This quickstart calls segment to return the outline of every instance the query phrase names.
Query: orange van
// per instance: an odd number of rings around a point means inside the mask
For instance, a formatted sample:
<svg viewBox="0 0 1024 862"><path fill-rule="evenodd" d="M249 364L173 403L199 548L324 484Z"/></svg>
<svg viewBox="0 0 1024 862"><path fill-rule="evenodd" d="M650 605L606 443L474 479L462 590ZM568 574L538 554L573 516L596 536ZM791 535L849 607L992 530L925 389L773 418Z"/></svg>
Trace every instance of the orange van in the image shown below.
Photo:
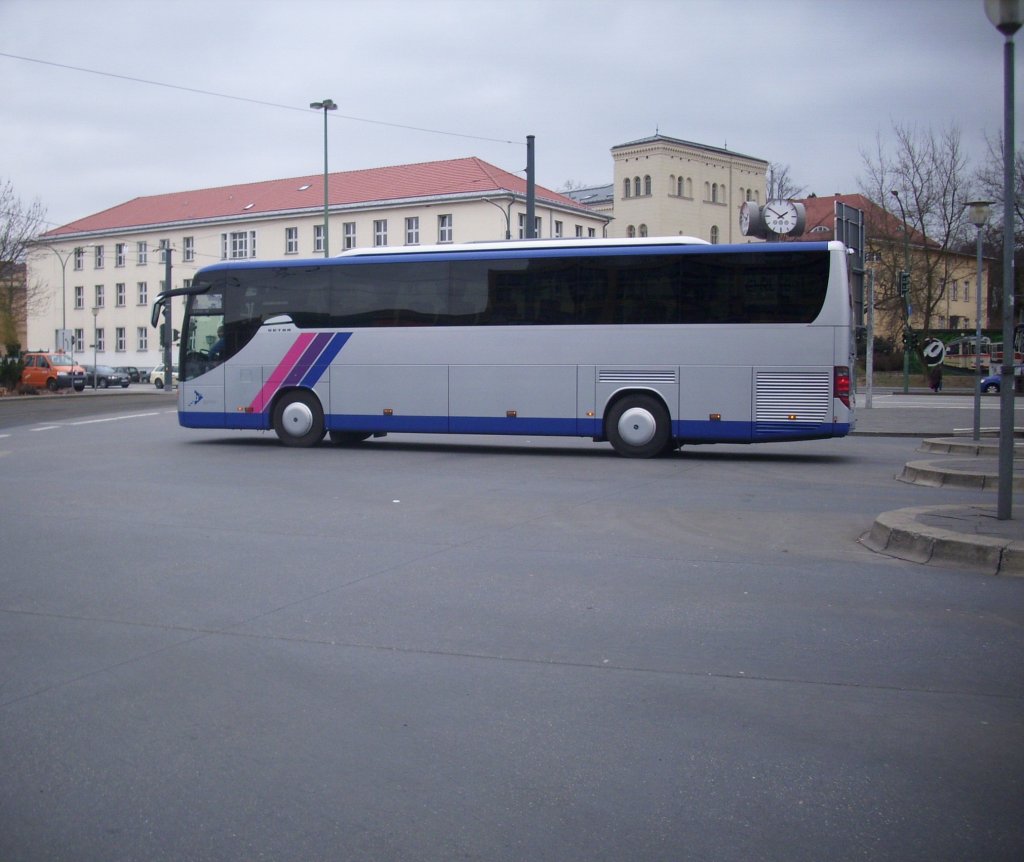
<svg viewBox="0 0 1024 862"><path fill-rule="evenodd" d="M52 391L70 387L79 392L85 389L85 373L83 368L75 363L68 354L40 352L22 354L24 365L21 377L22 384L41 389L45 388Z"/></svg>

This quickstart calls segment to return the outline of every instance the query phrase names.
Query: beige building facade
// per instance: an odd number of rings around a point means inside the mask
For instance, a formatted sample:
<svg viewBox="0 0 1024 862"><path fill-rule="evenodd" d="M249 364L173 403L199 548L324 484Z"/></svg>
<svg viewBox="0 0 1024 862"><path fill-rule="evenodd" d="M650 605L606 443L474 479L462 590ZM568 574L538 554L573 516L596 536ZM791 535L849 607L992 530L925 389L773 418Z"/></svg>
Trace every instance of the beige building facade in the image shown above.
<svg viewBox="0 0 1024 862"><path fill-rule="evenodd" d="M768 162L730 151L657 134L651 137L612 147L614 177L612 188L614 219L609 227L609 235L615 237L688 235L716 243L752 242L739 231L739 210L745 201L764 203Z"/></svg>

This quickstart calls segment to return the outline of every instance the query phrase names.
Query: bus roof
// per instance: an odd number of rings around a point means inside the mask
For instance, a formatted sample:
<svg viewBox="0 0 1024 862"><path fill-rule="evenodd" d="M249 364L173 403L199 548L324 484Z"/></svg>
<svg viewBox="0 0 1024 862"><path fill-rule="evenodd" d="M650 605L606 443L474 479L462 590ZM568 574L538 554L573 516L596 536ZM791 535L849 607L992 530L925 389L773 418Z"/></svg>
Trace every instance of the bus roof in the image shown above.
<svg viewBox="0 0 1024 862"><path fill-rule="evenodd" d="M380 247L353 249L328 258L299 258L276 260L225 260L203 267L196 275L213 271L280 267L284 268L381 262L447 260L463 256L472 259L511 258L536 252L538 257L558 257L592 253L598 256L606 256L619 250L628 255L641 254L647 249L656 254L659 249L687 250L695 254L730 253L752 254L759 252L817 252L843 248L842 244L836 241L810 242L713 244L691 236L641 238L601 239L594 238L506 241L399 247Z"/></svg>

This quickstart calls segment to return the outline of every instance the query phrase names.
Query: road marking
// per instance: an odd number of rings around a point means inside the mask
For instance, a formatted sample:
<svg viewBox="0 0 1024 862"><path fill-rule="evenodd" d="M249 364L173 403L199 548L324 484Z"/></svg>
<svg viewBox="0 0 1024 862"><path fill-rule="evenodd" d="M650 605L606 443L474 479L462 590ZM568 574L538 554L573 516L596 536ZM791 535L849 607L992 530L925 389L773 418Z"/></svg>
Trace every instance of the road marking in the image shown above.
<svg viewBox="0 0 1024 862"><path fill-rule="evenodd" d="M148 412L150 413L134 414L96 419L74 421L67 424L73 426L102 423L135 418L142 418L160 415L160 412Z"/></svg>
<svg viewBox="0 0 1024 862"><path fill-rule="evenodd" d="M43 426L32 429L34 431L42 431L53 430L61 426L55 425L50 426Z"/></svg>

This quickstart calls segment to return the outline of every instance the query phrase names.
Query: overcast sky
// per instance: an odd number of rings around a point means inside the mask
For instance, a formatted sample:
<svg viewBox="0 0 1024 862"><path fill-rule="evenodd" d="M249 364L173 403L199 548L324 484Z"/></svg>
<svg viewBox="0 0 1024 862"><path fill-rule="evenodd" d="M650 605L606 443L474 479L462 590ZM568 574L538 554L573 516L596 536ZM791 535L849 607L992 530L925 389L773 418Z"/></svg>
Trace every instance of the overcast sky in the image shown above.
<svg viewBox="0 0 1024 862"><path fill-rule="evenodd" d="M525 136L535 134L537 182L551 188L612 182L611 147L659 132L789 166L791 179L810 193L856 192L864 170L862 153L890 137L894 121L936 131L957 125L974 163L985 156L984 135L997 136L1002 126L1002 38L984 15L983 0L287 0L0 0L0 180L9 179L23 203L40 200L53 227L140 196L319 173L323 167L323 116L307 105L328 97L340 105L328 120L330 171L476 156L514 173L526 169Z"/></svg>

